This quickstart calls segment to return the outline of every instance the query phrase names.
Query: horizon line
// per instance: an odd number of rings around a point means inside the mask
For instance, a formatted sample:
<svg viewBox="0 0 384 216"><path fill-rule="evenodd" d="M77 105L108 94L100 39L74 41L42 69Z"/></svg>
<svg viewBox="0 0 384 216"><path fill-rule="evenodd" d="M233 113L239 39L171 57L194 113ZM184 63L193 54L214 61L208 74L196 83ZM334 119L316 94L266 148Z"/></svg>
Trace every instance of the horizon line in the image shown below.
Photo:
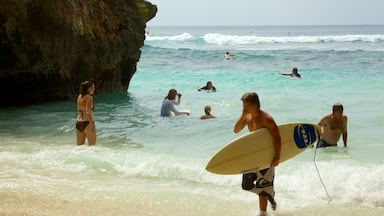
<svg viewBox="0 0 384 216"><path fill-rule="evenodd" d="M335 26L333 27L342 26L384 26L384 24L291 24L267 25L148 25L148 23L147 22L147 27L192 27L274 27L293 26Z"/></svg>

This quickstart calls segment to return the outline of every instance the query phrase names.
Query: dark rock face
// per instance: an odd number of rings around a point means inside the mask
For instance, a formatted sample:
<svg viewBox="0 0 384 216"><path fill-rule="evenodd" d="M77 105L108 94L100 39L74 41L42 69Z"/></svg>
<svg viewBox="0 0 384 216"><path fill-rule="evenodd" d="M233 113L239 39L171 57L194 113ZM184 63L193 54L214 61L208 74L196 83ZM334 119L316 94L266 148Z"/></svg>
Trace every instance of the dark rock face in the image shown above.
<svg viewBox="0 0 384 216"><path fill-rule="evenodd" d="M156 15L157 7L149 2L140 0L19 0L1 0L0 5L0 106L19 105L38 103L60 100L76 99L80 82L87 80L95 81L97 94L121 92L127 91L131 79L136 70L136 65L139 60L141 53L140 49L144 44L146 23Z"/></svg>

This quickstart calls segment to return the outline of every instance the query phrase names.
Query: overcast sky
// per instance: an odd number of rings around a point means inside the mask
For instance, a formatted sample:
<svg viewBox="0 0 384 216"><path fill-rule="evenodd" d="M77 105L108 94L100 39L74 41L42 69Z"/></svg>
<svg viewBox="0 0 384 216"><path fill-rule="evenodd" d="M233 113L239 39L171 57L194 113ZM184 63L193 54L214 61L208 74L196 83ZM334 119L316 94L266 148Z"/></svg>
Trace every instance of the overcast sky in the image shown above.
<svg viewBox="0 0 384 216"><path fill-rule="evenodd" d="M384 0L235 0L147 0L158 6L158 14L148 24L148 26L206 26L247 25L338 25L371 24L384 24Z"/></svg>

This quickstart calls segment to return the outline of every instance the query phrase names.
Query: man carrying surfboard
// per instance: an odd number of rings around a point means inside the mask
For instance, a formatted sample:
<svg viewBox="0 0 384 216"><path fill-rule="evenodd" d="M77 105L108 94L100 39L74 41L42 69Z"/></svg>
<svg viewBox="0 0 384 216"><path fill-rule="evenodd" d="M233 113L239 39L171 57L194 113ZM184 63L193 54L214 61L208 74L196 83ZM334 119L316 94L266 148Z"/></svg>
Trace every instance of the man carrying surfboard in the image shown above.
<svg viewBox="0 0 384 216"><path fill-rule="evenodd" d="M259 216L265 216L267 208L268 199L271 203L273 211L276 209L276 203L274 199L275 192L274 191L274 167L279 164L281 147L281 139L278 127L271 115L260 109L260 102L257 93L253 92L246 92L241 98L243 105L243 110L241 115L234 126L234 132L239 133L247 125L249 132L257 130L257 129L266 128L272 136L275 150L275 155L271 162L271 167L252 173L243 174L242 185L242 189L252 192L257 193L259 197L259 206L260 212Z"/></svg>

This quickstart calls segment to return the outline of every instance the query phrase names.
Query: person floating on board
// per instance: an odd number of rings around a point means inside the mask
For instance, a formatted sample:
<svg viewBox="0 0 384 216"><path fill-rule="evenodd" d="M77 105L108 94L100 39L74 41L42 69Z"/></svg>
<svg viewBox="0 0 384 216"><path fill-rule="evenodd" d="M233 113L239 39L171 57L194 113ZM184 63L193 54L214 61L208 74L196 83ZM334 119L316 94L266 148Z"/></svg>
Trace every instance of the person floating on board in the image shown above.
<svg viewBox="0 0 384 216"><path fill-rule="evenodd" d="M208 105L207 104L204 108L204 110L205 114L201 116L200 117L201 120L213 118L217 118L211 114L211 107Z"/></svg>
<svg viewBox="0 0 384 216"><path fill-rule="evenodd" d="M258 129L265 128L269 131L273 139L275 154L270 166L270 167L256 172L243 174L242 183L242 189L258 194L259 198L259 204L260 216L264 216L266 215L268 200L270 201L273 210L275 210L277 205L274 198L275 193L274 190L274 168L279 164L281 147L281 139L278 127L271 115L260 109L260 102L257 93L253 92L249 92L244 94L241 98L243 105L243 110L241 115L235 124L233 132L238 133L246 126L250 132Z"/></svg>
<svg viewBox="0 0 384 216"><path fill-rule="evenodd" d="M216 92L216 90L215 85L214 87L211 81L208 81L206 84L206 86L204 86L198 89L198 91L200 91L204 90L209 91Z"/></svg>
<svg viewBox="0 0 384 216"><path fill-rule="evenodd" d="M293 77L294 78L302 79L301 74L298 73L298 69L295 67L293 68L292 69L292 73L280 73L280 75Z"/></svg>
<svg viewBox="0 0 384 216"><path fill-rule="evenodd" d="M342 136L344 145L344 147L347 147L347 122L348 120L346 115L343 115L343 106L341 103L337 103L333 105L332 109L332 113L326 115L320 120L318 124L321 128L320 140L319 141L317 145L318 148L322 147L326 147L337 146L337 142L338 142L341 136Z"/></svg>
<svg viewBox="0 0 384 216"><path fill-rule="evenodd" d="M167 96L164 99L162 104L160 116L172 116L172 113L176 115L180 115L184 114L188 115L190 114L189 112L185 112L177 111L174 106L175 105L179 105L182 95L181 93L177 93L177 90L175 89L170 89ZM178 97L177 101L175 100L176 96Z"/></svg>
<svg viewBox="0 0 384 216"><path fill-rule="evenodd" d="M228 61L232 61L232 57L236 55L232 54L231 54L227 51L224 56L224 59Z"/></svg>

